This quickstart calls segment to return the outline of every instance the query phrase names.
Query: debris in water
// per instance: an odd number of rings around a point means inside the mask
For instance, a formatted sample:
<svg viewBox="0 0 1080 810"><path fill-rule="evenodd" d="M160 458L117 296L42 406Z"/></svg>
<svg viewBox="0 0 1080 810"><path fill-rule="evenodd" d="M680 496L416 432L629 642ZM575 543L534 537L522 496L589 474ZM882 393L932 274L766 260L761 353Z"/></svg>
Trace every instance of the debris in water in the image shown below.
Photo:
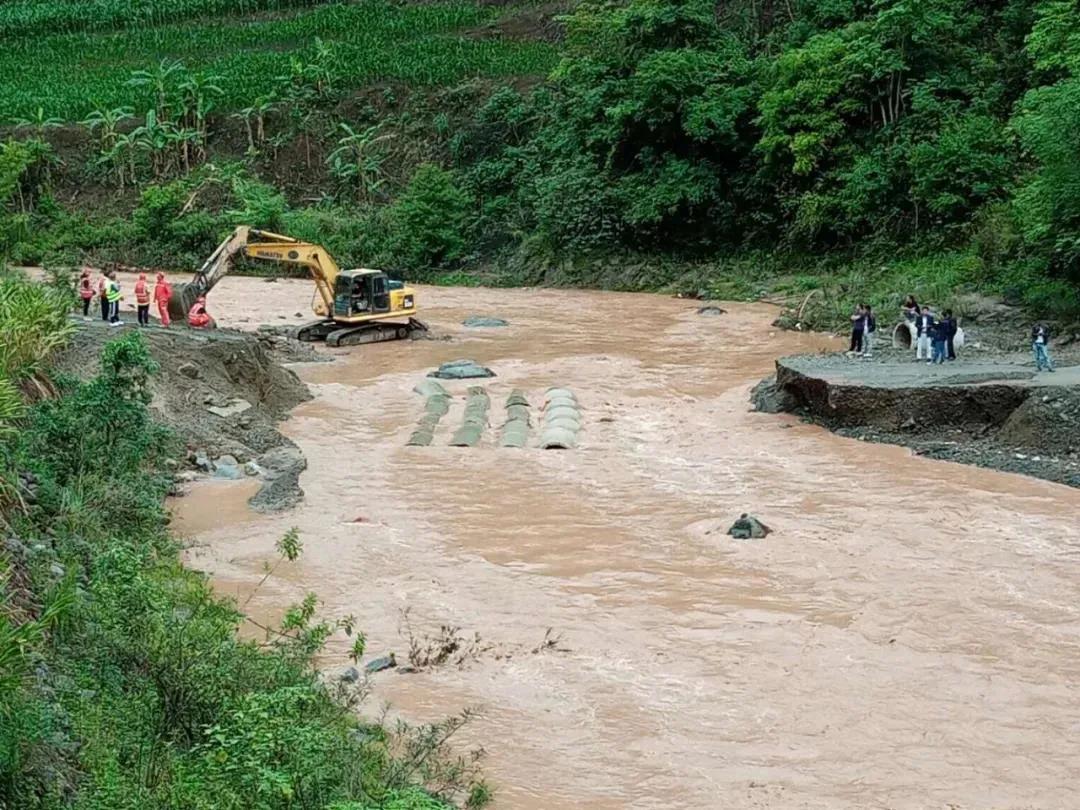
<svg viewBox="0 0 1080 810"><path fill-rule="evenodd" d="M356 683L360 677L360 673L355 667L349 666L341 671L339 675L339 680L348 683Z"/></svg>
<svg viewBox="0 0 1080 810"><path fill-rule="evenodd" d="M760 539L766 537L772 530L759 521L758 519L745 513L744 513L733 524L726 533L736 539Z"/></svg>

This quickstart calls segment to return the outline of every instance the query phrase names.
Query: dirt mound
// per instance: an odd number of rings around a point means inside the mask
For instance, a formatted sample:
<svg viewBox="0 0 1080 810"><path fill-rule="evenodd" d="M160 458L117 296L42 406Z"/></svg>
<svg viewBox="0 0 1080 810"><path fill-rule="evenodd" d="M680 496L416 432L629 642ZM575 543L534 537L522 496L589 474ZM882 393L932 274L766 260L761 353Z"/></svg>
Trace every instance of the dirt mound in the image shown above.
<svg viewBox="0 0 1080 810"><path fill-rule="evenodd" d="M1061 389L1042 393L1036 392L1015 409L1002 427L997 437L1000 443L1009 447L1038 451L1045 453L1064 454L1080 451L1080 389Z"/></svg>
<svg viewBox="0 0 1080 810"><path fill-rule="evenodd" d="M276 425L295 405L312 398L307 388L293 372L283 367L257 336L232 330L195 331L182 327L166 329L151 327L140 331L160 369L151 382L153 412L179 435L192 456L215 458L229 454L241 465L254 460L264 471L264 486L252 501L254 507L269 511L292 506L302 494L296 482L304 461L293 444L278 432ZM82 325L60 362L60 367L84 379L96 374L102 346L118 333L94 322ZM285 448L299 456L299 460L279 451Z"/></svg>

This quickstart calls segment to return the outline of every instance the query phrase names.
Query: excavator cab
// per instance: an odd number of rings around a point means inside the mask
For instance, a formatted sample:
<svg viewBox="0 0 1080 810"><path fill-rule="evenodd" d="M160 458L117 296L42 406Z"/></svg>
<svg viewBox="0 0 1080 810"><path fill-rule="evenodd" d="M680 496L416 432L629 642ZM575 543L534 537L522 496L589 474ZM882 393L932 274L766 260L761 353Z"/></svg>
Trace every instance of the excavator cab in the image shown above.
<svg viewBox="0 0 1080 810"><path fill-rule="evenodd" d="M390 282L385 273L372 270L342 271L335 280L334 291L334 317L344 319L357 316L373 315L391 312Z"/></svg>

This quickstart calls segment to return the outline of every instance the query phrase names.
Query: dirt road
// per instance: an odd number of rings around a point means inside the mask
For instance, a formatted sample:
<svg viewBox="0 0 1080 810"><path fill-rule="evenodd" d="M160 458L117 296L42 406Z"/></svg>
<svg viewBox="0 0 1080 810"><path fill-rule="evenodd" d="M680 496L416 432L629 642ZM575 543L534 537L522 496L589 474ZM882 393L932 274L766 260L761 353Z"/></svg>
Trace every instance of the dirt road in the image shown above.
<svg viewBox="0 0 1080 810"><path fill-rule="evenodd" d="M746 395L779 356L823 347L827 340L769 329L775 311L764 305L728 305L723 317L698 317L693 301L588 292L424 289L424 317L456 341L383 344L346 350L337 363L297 367L315 394L282 428L307 454L306 503L284 516L256 517L242 505L250 491L211 483L177 504L179 526L195 536L188 562L212 572L220 590L244 595L260 577L277 537L293 524L303 531L304 557L260 588L251 605L267 618L314 589L330 614L354 613L374 655L407 649L398 629L404 608L421 631L451 623L497 647L472 665L408 675L379 673L372 708L385 699L412 720L433 720L470 705L482 713L465 742L482 742L500 808L1064 808L1074 805L1080 755L1080 491L1040 481L914 457L903 448L846 440L793 418L750 413ZM403 447L424 405L410 389L437 363L464 357L490 365L494 424L511 387L537 394L553 383L574 389L586 415L579 449L571 452L494 448L492 429L476 450L445 446L460 414L448 414L431 448ZM299 321L311 289L306 283L228 278L213 295L213 314L228 326ZM756 513L776 531L764 541L736 542L722 532L743 511ZM506 329L466 330L459 323L474 313L507 318ZM570 651L530 654L550 626ZM344 665L344 639L335 641L326 666Z"/></svg>

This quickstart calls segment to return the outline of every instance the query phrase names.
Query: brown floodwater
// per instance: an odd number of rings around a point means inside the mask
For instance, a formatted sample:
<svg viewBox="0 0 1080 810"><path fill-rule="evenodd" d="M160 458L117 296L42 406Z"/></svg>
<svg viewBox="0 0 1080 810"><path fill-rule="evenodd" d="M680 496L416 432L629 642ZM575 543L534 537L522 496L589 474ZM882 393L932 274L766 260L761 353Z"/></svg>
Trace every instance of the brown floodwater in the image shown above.
<svg viewBox="0 0 1080 810"><path fill-rule="evenodd" d="M768 305L728 304L722 317L699 317L696 302L646 295L573 291L422 288L423 318L454 340L389 343L336 351L337 362L296 367L316 395L282 426L309 459L303 505L283 515L256 516L245 508L250 486L203 483L174 504L179 530L194 540L186 558L262 619L272 619L309 590L318 594L328 615L355 614L372 654L407 653L402 610L418 633L452 624L494 646L466 667L374 676L373 713L386 701L410 721L433 721L470 706L480 712L460 744L483 745L498 808L1070 808L1080 804L1080 491L1023 477L913 457L906 449L844 439L791 418L749 412L748 392L782 354L836 347L830 338L774 331ZM404 447L424 402L410 389L440 362L467 357L491 366L492 427L476 449L445 446L461 417L460 401L443 420L430 448ZM536 405L551 384L572 388L586 414L579 447L572 451L511 450L494 446L507 393L522 387ZM225 325L296 322L307 316L311 284L231 278L213 292L210 310ZM293 525L301 529L304 555L256 588L278 537ZM735 542L723 532L741 512L753 512L775 530L765 541ZM509 319L506 329L463 329L461 320L476 313ZM347 641L335 638L323 660L326 667L345 666ZM566 650L532 652L550 628Z"/></svg>

